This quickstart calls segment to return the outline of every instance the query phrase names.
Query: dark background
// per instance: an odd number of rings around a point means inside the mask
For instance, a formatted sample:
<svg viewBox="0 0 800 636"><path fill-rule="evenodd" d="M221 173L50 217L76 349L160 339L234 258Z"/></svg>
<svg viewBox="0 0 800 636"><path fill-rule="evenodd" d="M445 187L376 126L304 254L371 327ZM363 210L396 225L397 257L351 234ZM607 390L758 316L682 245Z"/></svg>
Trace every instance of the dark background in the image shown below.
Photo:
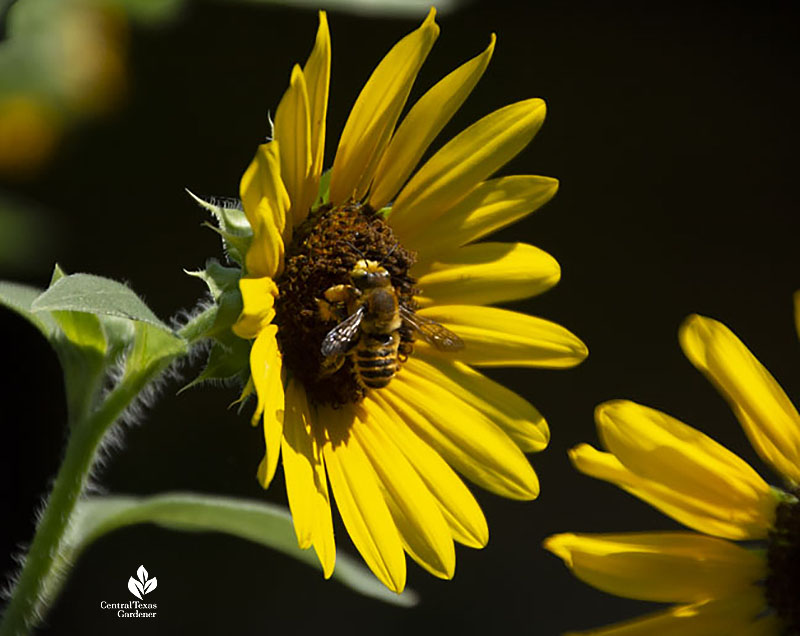
<svg viewBox="0 0 800 636"><path fill-rule="evenodd" d="M591 413L598 402L623 396L664 410L714 436L753 464L769 481L778 482L754 454L724 401L683 357L677 343L677 326L694 311L728 323L795 398L800 390L800 350L793 322L792 293L800 287L798 264L798 21L790 3L474 3L440 18L441 35L415 86L412 99L458 64L481 51L494 30L499 42L488 72L437 144L497 107L536 95L548 100L548 117L540 134L502 173L532 173L558 177L562 188L551 204L496 237L531 242L553 254L563 266L562 283L543 296L513 306L564 324L589 344L590 358L579 368L562 372L513 368L492 374L532 401L548 419L553 434L550 449L530 457L543 486L537 502L514 502L474 489L489 521L491 540L484 551L457 548L457 574L451 583L433 579L409 560L409 586L421 594L422 602L410 611L366 599L285 556L225 535L177 533L142 525L104 537L83 554L46 622L42 634L237 633L303 634L332 629L356 633L557 633L635 616L652 605L617 599L580 584L540 543L552 532L671 529L678 525L614 487L577 474L570 466L565 451L579 441L597 442ZM183 193L184 186L200 194L232 195L287 84L292 63L306 60L318 22L314 11L197 2L179 20L163 28L134 28L130 43L130 93L117 114L74 131L42 175L11 190L51 211L46 231L57 238L26 271L0 274L43 287L56 259L70 272L89 271L128 282L164 319L194 304L204 288L181 272L220 254L216 235L200 226L205 214ZM265 494L254 480L264 437L227 407L236 390L203 388L176 397L173 383L141 424L125 431L125 451L112 453L98 477L108 492L139 494L182 489L286 502L282 474ZM3 522L2 571L13 570L13 554L32 537L34 515L57 469L65 441L63 390L55 356L31 326L3 310L0 397ZM333 59L326 166L331 164L339 132L360 87L383 54L421 19L382 19L330 12ZM142 562L159 581L157 620L125 621L99 609L99 601L125 599L125 582ZM339 549L354 552L340 523L336 531Z"/></svg>

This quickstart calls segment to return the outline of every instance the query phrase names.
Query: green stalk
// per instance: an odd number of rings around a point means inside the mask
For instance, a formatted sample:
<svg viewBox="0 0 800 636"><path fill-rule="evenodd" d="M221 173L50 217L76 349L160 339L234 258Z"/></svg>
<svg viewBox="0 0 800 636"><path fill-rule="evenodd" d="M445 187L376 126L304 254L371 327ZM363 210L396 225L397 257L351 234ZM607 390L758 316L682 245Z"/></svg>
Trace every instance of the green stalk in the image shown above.
<svg viewBox="0 0 800 636"><path fill-rule="evenodd" d="M65 456L24 564L22 571L0 626L0 636L18 636L26 633L52 599L47 597L47 584L61 553L61 544L76 504L85 487L94 462L97 450L104 435L144 386L146 380L137 387L131 387L126 383L119 386L110 394L101 407L84 421L75 426L69 439Z"/></svg>
<svg viewBox="0 0 800 636"><path fill-rule="evenodd" d="M61 586L61 578L71 564L64 542L76 505L83 493L95 462L98 449L104 436L124 411L146 386L165 369L175 357L170 357L145 367L136 373L126 374L118 386L114 388L97 409L86 415L72 427L64 459L59 471L9 603L0 623L0 636L20 636L26 634L38 621L55 598ZM179 334L191 344L201 339L215 307L200 314L180 330Z"/></svg>

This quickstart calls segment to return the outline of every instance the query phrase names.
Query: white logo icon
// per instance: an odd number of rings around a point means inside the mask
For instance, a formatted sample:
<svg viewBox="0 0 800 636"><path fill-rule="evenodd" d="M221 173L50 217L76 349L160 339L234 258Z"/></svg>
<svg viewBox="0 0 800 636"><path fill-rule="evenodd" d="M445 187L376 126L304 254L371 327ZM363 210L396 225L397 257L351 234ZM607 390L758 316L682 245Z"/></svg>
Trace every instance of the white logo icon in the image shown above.
<svg viewBox="0 0 800 636"><path fill-rule="evenodd" d="M130 577L128 583L128 589L133 595L139 599L143 599L143 596L153 591L157 586L157 578L155 577L148 579L148 572L141 564L137 571L138 581L135 577Z"/></svg>

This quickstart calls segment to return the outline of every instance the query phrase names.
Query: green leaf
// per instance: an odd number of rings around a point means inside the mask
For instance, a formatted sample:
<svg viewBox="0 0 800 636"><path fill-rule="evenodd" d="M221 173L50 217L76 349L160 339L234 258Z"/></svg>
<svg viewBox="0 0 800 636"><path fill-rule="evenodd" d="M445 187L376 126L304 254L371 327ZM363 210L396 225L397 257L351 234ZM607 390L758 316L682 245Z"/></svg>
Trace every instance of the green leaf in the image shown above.
<svg viewBox="0 0 800 636"><path fill-rule="evenodd" d="M102 277L88 274L73 274L59 279L30 305L33 312L66 310L113 316L144 322L167 332L171 332L170 328L160 321L144 302L128 287L116 281Z"/></svg>
<svg viewBox="0 0 800 636"><path fill-rule="evenodd" d="M49 340L58 327L50 312L41 311L34 314L31 308L34 301L42 294L42 290L29 286L6 281L0 281L0 305L7 307L29 321Z"/></svg>
<svg viewBox="0 0 800 636"><path fill-rule="evenodd" d="M287 510L267 503L188 493L167 493L143 498L117 496L88 498L79 503L67 542L74 558L95 539L118 528L139 523L153 523L169 529L185 531L210 531L221 532L252 541L279 551L321 570L313 550L302 550L298 547L291 518ZM397 605L411 606L417 603L416 594L408 589L400 596L386 589L361 563L338 552L333 577L352 589L364 595Z"/></svg>
<svg viewBox="0 0 800 636"><path fill-rule="evenodd" d="M107 343L104 331L97 316L89 313L74 311L58 310L51 313L60 328L65 338L79 348L85 350L90 357L99 358L101 365L107 349ZM50 287L68 275L56 262L51 279Z"/></svg>

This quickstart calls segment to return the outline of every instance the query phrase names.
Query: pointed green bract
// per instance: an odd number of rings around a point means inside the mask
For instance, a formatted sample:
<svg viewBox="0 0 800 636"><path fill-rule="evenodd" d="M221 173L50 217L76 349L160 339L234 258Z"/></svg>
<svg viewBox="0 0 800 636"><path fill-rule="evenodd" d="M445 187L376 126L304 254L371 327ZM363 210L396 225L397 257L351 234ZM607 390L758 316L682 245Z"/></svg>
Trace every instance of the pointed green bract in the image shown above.
<svg viewBox="0 0 800 636"><path fill-rule="evenodd" d="M216 232L222 237L223 247L227 256L241 266L253 237L253 232L238 199L213 199L207 200L199 197L187 189L187 193L203 208L212 214L218 223L219 227L206 223L208 227Z"/></svg>

